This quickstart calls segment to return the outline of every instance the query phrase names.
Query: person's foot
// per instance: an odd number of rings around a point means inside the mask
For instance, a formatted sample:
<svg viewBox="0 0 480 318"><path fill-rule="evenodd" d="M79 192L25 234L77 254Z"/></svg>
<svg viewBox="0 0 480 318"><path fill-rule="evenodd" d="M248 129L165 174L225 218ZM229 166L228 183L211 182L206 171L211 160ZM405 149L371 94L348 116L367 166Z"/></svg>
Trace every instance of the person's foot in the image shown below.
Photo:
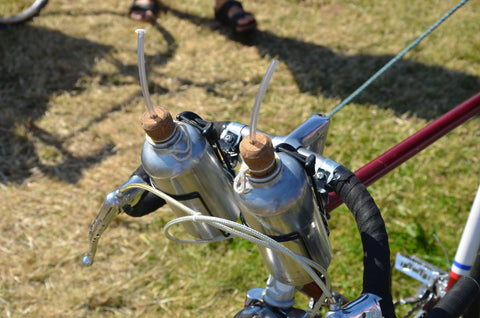
<svg viewBox="0 0 480 318"><path fill-rule="evenodd" d="M253 30L256 28L256 21L253 15L249 12L245 12L240 2L233 0L216 0L215 13L215 18L223 24L232 28L235 32L240 33Z"/></svg>
<svg viewBox="0 0 480 318"><path fill-rule="evenodd" d="M138 21L151 22L157 19L157 4L155 0L134 0L134 3L130 7L129 15L131 19Z"/></svg>

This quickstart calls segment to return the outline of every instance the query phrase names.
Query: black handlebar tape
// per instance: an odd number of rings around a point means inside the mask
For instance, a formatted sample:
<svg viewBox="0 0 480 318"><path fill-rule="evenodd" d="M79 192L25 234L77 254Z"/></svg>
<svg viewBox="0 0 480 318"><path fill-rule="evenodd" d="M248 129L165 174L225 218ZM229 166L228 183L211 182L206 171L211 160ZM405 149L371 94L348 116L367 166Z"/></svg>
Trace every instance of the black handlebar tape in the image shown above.
<svg viewBox="0 0 480 318"><path fill-rule="evenodd" d="M127 215L134 217L140 217L151 213L166 204L165 200L152 193L146 190L142 195L138 203L133 206L125 206L124 210ZM132 175L138 176L148 184L150 184L150 180L148 175L141 164L135 171Z"/></svg>
<svg viewBox="0 0 480 318"><path fill-rule="evenodd" d="M337 195L342 199L354 216L361 238L363 247L364 255L363 293L372 293L382 298L380 303L384 317L389 318L394 318L395 314L391 292L391 280L390 251L385 224L379 209L368 191L355 174L344 167L341 166L334 171L335 175L331 185Z"/></svg>
<svg viewBox="0 0 480 318"><path fill-rule="evenodd" d="M461 316L465 310L478 295L480 292L480 284L473 278L468 276L464 276L459 279L439 302L432 310L426 318L456 318Z"/></svg>

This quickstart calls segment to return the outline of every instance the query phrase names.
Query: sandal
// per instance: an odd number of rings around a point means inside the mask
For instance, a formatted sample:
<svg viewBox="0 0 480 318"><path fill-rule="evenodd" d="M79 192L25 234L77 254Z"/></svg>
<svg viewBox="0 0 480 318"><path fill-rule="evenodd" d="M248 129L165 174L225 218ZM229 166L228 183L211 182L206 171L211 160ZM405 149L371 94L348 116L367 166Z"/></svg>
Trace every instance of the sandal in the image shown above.
<svg viewBox="0 0 480 318"><path fill-rule="evenodd" d="M232 29L236 33L244 33L252 31L256 29L257 24L255 19L252 14L243 10L243 6L239 1L233 0L227 0L219 9L215 10L215 19L224 25ZM242 25L238 24L239 20L249 16L253 17L249 23ZM239 12L230 17L229 17L228 13L232 7L237 7L241 10Z"/></svg>
<svg viewBox="0 0 480 318"><path fill-rule="evenodd" d="M130 18L137 21L152 22L156 20L158 11L158 5L156 0L151 0L147 3L138 3L138 0L134 0L132 4L129 9L129 14Z"/></svg>

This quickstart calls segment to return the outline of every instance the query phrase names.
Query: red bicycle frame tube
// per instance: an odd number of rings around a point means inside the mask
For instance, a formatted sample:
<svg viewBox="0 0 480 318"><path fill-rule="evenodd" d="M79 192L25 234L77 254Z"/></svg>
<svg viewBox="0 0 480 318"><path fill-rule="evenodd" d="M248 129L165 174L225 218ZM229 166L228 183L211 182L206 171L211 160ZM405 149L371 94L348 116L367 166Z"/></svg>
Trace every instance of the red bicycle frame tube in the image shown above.
<svg viewBox="0 0 480 318"><path fill-rule="evenodd" d="M471 118L480 113L480 93L477 94L443 115L381 155L356 171L355 174L365 186L369 186L395 168L429 146L431 144ZM317 299L322 295L322 291L314 282L303 286L302 291L311 297ZM326 211L330 212L334 209L342 204L341 199L334 193L329 193L329 203L326 207Z"/></svg>
<svg viewBox="0 0 480 318"><path fill-rule="evenodd" d="M480 113L480 93L477 94L435 120L417 132L356 171L355 174L365 186L369 186L395 168L429 146L431 144L471 118ZM326 207L327 213L339 206L342 202L340 198L334 193L329 193L329 203Z"/></svg>

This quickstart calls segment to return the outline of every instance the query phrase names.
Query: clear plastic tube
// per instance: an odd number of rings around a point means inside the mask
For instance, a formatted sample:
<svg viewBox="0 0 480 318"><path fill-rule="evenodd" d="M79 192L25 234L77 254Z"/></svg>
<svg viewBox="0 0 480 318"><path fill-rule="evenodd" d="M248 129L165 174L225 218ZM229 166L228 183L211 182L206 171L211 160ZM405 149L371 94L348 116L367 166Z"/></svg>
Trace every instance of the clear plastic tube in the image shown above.
<svg viewBox="0 0 480 318"><path fill-rule="evenodd" d="M279 63L278 60L273 59L261 83L259 90L257 94L252 112L252 115L250 125L250 142L253 143L256 141L256 130L259 113L260 107L271 78L275 70Z"/></svg>
<svg viewBox="0 0 480 318"><path fill-rule="evenodd" d="M144 35L147 31L143 29L138 29L135 31L138 35L138 47L137 51L138 57L138 64L140 84L144 98L146 104L147 110L152 118L156 117L149 94L147 81L145 68L144 49Z"/></svg>

